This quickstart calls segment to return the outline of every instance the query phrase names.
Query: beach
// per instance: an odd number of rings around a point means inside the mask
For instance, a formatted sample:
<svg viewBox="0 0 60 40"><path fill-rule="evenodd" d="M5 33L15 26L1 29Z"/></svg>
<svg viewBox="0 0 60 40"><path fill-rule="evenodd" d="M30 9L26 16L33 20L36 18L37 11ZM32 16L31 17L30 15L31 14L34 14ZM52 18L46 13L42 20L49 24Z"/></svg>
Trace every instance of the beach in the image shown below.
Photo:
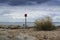
<svg viewBox="0 0 60 40"><path fill-rule="evenodd" d="M60 40L60 31L35 31L31 29L0 29L0 40L29 40L27 39L32 40Z"/></svg>

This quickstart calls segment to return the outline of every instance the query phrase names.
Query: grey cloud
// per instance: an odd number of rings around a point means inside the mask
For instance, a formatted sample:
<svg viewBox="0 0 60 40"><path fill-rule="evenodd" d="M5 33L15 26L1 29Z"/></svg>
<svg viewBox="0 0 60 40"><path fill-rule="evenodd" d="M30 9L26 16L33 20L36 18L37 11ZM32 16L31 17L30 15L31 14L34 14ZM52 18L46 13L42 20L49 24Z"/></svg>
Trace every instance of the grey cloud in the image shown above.
<svg viewBox="0 0 60 40"><path fill-rule="evenodd" d="M11 14L9 13L13 11L5 10L1 12L0 11L0 16L3 16L5 14Z"/></svg>
<svg viewBox="0 0 60 40"><path fill-rule="evenodd" d="M3 3L11 5L23 5L27 4L27 2L31 2L30 1L39 3L43 3L47 1L50 1L48 0L0 0L0 3ZM33 3L28 3L30 4L31 4Z"/></svg>
<svg viewBox="0 0 60 40"><path fill-rule="evenodd" d="M46 4L51 5L60 5L60 0L51 0L46 3Z"/></svg>
<svg viewBox="0 0 60 40"><path fill-rule="evenodd" d="M4 3L8 1L9 0L0 0L0 3Z"/></svg>
<svg viewBox="0 0 60 40"><path fill-rule="evenodd" d="M45 3L49 5L60 5L60 0L0 0L0 3L4 3L4 5L7 4L12 6L21 5L28 5L26 4L30 5L35 4L40 4Z"/></svg>

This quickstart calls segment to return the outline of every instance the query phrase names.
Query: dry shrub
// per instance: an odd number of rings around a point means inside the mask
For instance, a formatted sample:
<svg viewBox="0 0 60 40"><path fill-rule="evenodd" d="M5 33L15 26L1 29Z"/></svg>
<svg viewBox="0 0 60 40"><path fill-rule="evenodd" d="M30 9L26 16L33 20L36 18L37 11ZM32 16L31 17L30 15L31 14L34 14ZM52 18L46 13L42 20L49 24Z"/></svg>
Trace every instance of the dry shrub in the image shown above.
<svg viewBox="0 0 60 40"><path fill-rule="evenodd" d="M44 30L48 31L56 29L55 28L55 27L52 23L52 18L48 16L41 19L37 19L35 22L35 25L37 30Z"/></svg>

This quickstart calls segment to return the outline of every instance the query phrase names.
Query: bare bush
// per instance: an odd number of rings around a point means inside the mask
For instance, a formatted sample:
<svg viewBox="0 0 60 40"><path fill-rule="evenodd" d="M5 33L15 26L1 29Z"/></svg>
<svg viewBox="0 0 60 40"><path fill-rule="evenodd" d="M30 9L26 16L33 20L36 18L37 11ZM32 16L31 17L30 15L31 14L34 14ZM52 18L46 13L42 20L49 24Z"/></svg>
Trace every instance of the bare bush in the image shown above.
<svg viewBox="0 0 60 40"><path fill-rule="evenodd" d="M41 19L37 19L35 22L35 25L37 30L48 30L46 31L50 30L54 30L55 28L55 27L52 23L52 18L48 16Z"/></svg>

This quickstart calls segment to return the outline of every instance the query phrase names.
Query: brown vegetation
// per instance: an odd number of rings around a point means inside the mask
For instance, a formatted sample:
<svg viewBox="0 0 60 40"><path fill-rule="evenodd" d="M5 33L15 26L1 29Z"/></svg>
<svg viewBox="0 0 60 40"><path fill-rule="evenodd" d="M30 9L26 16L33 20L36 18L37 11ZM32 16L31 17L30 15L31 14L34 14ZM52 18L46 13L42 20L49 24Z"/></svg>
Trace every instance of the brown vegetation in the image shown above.
<svg viewBox="0 0 60 40"><path fill-rule="evenodd" d="M10 38L10 39L13 39L14 37L16 37L16 36L21 36L21 32L23 35L28 35L32 37L34 37L37 38L37 40L60 40L60 31L35 31L30 29L14 29L12 30L12 29L0 29L0 37L2 36L8 36L6 38ZM1 38L0 39L1 39Z"/></svg>
<svg viewBox="0 0 60 40"><path fill-rule="evenodd" d="M47 16L47 17L41 19L37 19L35 22L36 29L39 30L44 30L48 31L56 29L55 28L55 27L52 23L52 19L51 18Z"/></svg>

